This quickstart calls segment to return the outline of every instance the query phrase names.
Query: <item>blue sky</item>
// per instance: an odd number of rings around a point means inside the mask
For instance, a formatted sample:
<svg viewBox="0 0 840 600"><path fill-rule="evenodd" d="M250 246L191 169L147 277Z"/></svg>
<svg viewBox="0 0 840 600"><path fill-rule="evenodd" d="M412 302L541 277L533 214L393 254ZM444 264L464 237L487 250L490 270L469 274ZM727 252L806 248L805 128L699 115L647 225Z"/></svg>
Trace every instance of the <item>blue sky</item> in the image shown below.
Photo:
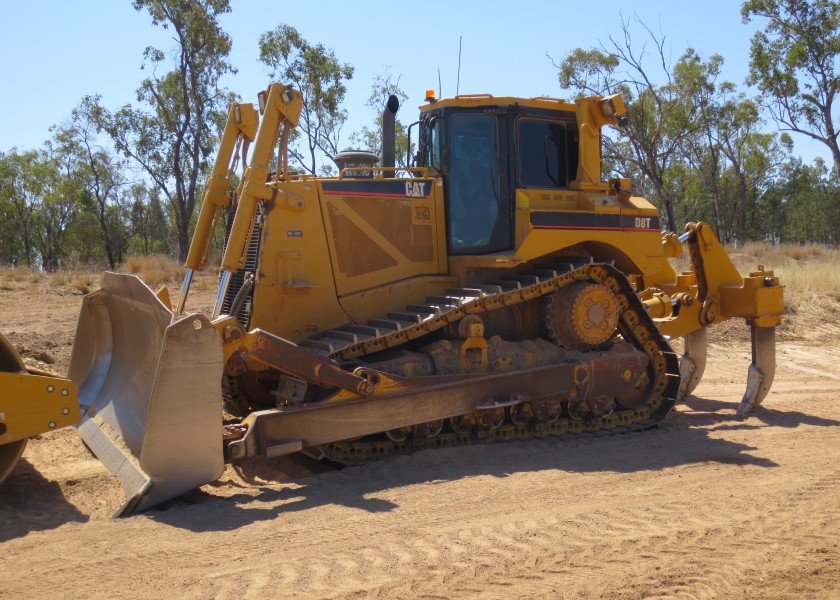
<svg viewBox="0 0 840 600"><path fill-rule="evenodd" d="M672 62L689 46L706 58L715 52L725 56L724 77L742 87L748 69L749 41L757 23L741 24L739 0L657 1L538 2L534 0L466 2L429 0L415 3L381 2L266 2L258 0L231 0L232 12L222 18L222 26L233 39L232 64L240 71L224 83L245 100L255 100L257 91L266 87L268 74L258 60L258 35L284 22L297 28L308 41L332 48L339 59L356 67L345 102L351 117L343 132L349 144L349 133L371 122L373 115L365 104L373 78L390 70L410 97L398 115L404 122L413 120L426 88L438 89L438 71L445 97L456 94L459 36L463 39L459 92L515 96L563 96L549 55L557 61L576 47L589 48L621 32L621 18L638 18L665 37L665 48ZM165 50L173 47L168 32L152 25L147 13L133 10L130 0L35 0L6 2L3 11L5 25L0 41L3 87L0 97L0 150L37 148L50 137L49 126L65 121L85 94L101 93L104 105L114 108L135 100L134 92L142 78L143 49L150 44ZM795 136L795 152L810 162L816 155L829 159L828 151ZM644 33L636 26L636 34L640 42Z"/></svg>

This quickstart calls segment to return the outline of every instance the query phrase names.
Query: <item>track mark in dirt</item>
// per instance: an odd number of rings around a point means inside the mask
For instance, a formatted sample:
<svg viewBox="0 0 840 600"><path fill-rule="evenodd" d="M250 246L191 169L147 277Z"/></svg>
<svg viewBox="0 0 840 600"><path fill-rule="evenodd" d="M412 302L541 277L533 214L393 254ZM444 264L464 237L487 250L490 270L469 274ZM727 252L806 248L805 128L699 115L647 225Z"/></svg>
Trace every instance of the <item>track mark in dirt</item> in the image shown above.
<svg viewBox="0 0 840 600"><path fill-rule="evenodd" d="M778 550L804 535L814 540L828 541L831 536L819 534L821 526L835 532L840 522L836 508L815 524L811 516L815 505L823 505L840 481L836 470L830 476L810 483L800 490L790 489L779 497L745 493L732 504L726 502L694 507L687 515L678 504L666 502L654 509L601 510L570 520L552 519L552 524L522 521L461 531L457 539L468 541L472 569L461 570L453 550L443 543L434 562L439 573L442 564L450 566L446 573L447 589L456 594L471 592L476 580L484 581L490 589L508 597L535 597L546 592L545 582L550 579L552 589L575 590L580 580L611 582L628 562L638 563L636 572L628 573L636 581L649 581L643 589L620 589L617 595L611 584L601 590L613 597L633 597L637 596L710 598L740 591L757 566L770 567ZM388 597L407 594L431 598L435 592L423 578L369 590ZM774 516L780 512L795 517L780 529ZM682 566L676 577L668 571L672 561ZM511 577L516 579L515 594L509 589ZM686 573L686 562L695 566ZM810 522L804 529L799 522Z"/></svg>

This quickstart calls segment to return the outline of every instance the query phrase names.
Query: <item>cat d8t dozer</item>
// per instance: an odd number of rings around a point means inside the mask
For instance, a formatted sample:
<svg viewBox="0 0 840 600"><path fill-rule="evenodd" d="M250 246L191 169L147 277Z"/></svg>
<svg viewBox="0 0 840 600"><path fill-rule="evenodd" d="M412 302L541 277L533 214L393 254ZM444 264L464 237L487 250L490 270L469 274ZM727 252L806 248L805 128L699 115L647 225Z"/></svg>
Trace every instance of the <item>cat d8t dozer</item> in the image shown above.
<svg viewBox="0 0 840 600"><path fill-rule="evenodd" d="M28 367L15 348L4 335L0 334L0 484L11 474L21 457L29 439L45 432L75 424L79 420L80 412L73 382L34 367Z"/></svg>
<svg viewBox="0 0 840 600"><path fill-rule="evenodd" d="M691 223L682 235L661 234L658 209L628 191L628 180L601 181L601 128L621 121L626 110L619 96L585 98L573 103L548 98L524 99L483 95L427 100L415 125L418 152L406 169L395 166L393 125L399 102L391 97L383 115L383 160L366 152L344 152L335 158L341 169L336 177L293 176L288 170L287 143L302 106L297 91L276 83L259 95L259 110L249 104L232 104L215 165L207 184L178 303L173 307L134 276L107 274L100 290L85 298L70 369L85 411L80 429L87 444L122 481L128 500L121 513L141 510L216 478L226 464L299 452L346 461L430 447L585 432L631 431L652 426L699 383L705 363L706 327L732 317L744 318L753 331L753 362L741 412L747 413L763 401L774 376L774 331L783 313L783 288L771 271L759 269L743 279L706 223ZM204 268L213 232L225 221L226 238L215 310L207 316L185 312L193 271ZM692 269L678 275L668 261L687 248ZM685 337L685 354L676 356L667 340ZM235 190L230 187L239 163L243 168Z"/></svg>

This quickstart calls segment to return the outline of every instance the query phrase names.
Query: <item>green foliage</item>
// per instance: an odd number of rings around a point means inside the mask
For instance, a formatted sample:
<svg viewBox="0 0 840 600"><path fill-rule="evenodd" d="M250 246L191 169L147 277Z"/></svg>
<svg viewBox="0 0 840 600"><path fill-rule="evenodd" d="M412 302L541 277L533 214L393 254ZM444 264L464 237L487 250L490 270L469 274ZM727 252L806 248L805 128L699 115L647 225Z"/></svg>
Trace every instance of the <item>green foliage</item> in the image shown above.
<svg viewBox="0 0 840 600"><path fill-rule="evenodd" d="M149 188L140 182L131 186L128 191L126 201L126 218L134 238L129 250L146 255L153 254L165 254L169 252L168 228L167 217L160 199L160 192L155 188Z"/></svg>
<svg viewBox="0 0 840 600"><path fill-rule="evenodd" d="M689 47L672 67L667 66L663 39L637 20L645 34L646 43L652 43L658 51L652 61L633 40L634 29L629 21L622 21L622 35L618 40L610 35L608 44L588 50L578 48L569 53L558 66L558 79L562 87L579 96L621 93L627 105L628 124L617 136L606 136L604 155L610 159L609 164L632 164L632 169L641 177L643 186L653 192L649 197L663 208L670 230L676 229L675 207L678 189L673 185L676 180L667 171L683 160L686 145L702 132L723 60L722 56L714 55L706 62Z"/></svg>
<svg viewBox="0 0 840 600"><path fill-rule="evenodd" d="M96 144L91 124L83 119L77 119L77 123L63 128L56 128L54 140L48 144L65 160L77 186L86 192L81 198L82 209L94 216L100 225L109 267L115 269L120 260L125 244L125 228L115 214L120 212L118 201L121 189L125 184L125 165L106 150Z"/></svg>
<svg viewBox="0 0 840 600"><path fill-rule="evenodd" d="M38 256L38 232L42 219L42 209L48 189L47 180L52 178L51 166L40 151L35 150L19 152L15 148L0 157L0 201L4 208L5 217L3 220L9 228L5 233L12 239L7 245L8 259L11 264L34 267Z"/></svg>
<svg viewBox="0 0 840 600"><path fill-rule="evenodd" d="M303 133L302 150L299 144L291 144L290 155L307 173L316 174L320 162L323 172L332 170L330 165L318 160L323 155L330 159L340 151L341 130L347 118L347 112L342 106L346 92L345 82L353 78L354 67L346 63L340 63L332 50L322 44L312 45L291 25L281 24L271 31L265 32L259 38L260 59L268 68L272 80L290 84L301 93L303 104L298 129Z"/></svg>
<svg viewBox="0 0 840 600"><path fill-rule="evenodd" d="M775 235L773 239L787 243L801 243L814 242L836 246L840 240L840 195L824 163L819 160L815 166L804 165L797 159L784 165L782 176L766 190L761 199L761 207L772 220Z"/></svg>
<svg viewBox="0 0 840 600"><path fill-rule="evenodd" d="M839 117L836 96L840 88L840 73L837 68L840 57L840 2L829 0L746 0L741 7L744 23L756 18L765 22L765 29L754 34L751 43L750 73L747 83L756 85L765 94L764 105L783 130L801 133L826 145L831 150L835 177L840 181L840 147L837 142L840 131L834 122Z"/></svg>
<svg viewBox="0 0 840 600"><path fill-rule="evenodd" d="M169 64L166 52L150 46L145 51L146 66L151 67L152 75L142 81L137 91L137 100L143 108L127 105L114 112L104 107L99 96L86 96L73 115L78 122L88 122L107 135L117 150L140 168L163 194L175 219L179 256L183 261L189 248L189 225L198 197L199 177L205 172L216 141L215 134L226 115L226 107L234 97L218 84L222 76L235 71L226 60L231 48L231 41L218 24L218 16L230 10L228 0L134 0L135 9L148 11L154 24L172 31L175 42L174 62L170 71L164 71Z"/></svg>

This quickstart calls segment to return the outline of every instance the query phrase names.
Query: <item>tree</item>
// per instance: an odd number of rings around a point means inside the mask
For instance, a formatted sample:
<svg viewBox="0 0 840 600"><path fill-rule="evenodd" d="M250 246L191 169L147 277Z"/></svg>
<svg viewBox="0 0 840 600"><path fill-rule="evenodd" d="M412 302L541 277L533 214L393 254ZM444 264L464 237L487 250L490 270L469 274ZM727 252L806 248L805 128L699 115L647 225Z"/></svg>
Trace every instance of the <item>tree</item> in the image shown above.
<svg viewBox="0 0 840 600"><path fill-rule="evenodd" d="M826 145L831 153L835 178L840 182L840 147L837 142L840 132L834 122L837 112L836 96L840 89L840 74L837 68L840 55L840 2L829 0L748 0L742 4L742 17L745 24L755 17L766 19L765 29L754 34L751 44L750 74L747 83L757 85L765 95L765 105L772 117L783 130L800 133Z"/></svg>
<svg viewBox="0 0 840 600"><path fill-rule="evenodd" d="M166 216L160 201L160 195L157 189L153 188L149 189L142 182L131 186L128 192L128 201L129 207L127 216L130 226L131 233L139 239L142 253L147 255L151 252L160 251L160 247L165 247L167 226L166 221Z"/></svg>
<svg viewBox="0 0 840 600"><path fill-rule="evenodd" d="M35 239L39 211L43 194L47 168L37 150L19 152L14 148L0 158L0 203L6 206L13 219L13 228L12 233L22 247L22 256L14 251L12 260L16 262L22 258L26 267L33 267L35 259Z"/></svg>
<svg viewBox="0 0 840 600"><path fill-rule="evenodd" d="M290 149L290 154L305 171L316 175L321 153L330 159L340 151L340 140L341 130L348 116L342 106L346 92L345 81L352 79L354 68L346 63L340 63L332 50L321 44L313 45L306 41L294 27L282 23L276 29L262 34L259 39L260 59L269 69L269 74L272 79L294 87L302 95L302 109L298 129L305 136L303 152L294 145ZM327 173L333 170L331 166L320 161L321 171ZM297 137L294 130L292 140Z"/></svg>
<svg viewBox="0 0 840 600"><path fill-rule="evenodd" d="M721 215L720 221L734 222L734 231L726 239L737 244L745 243L747 236L747 218L748 208L758 177L768 169L749 169L751 163L753 167L758 167L761 160L755 153L762 154L759 148L768 146L776 136L769 134L760 134L758 128L761 123L757 104L742 94L733 98L725 98L715 104L710 125L713 144L728 164L728 170L734 178L736 186L731 214L734 219L725 218ZM718 205L717 209L720 214L725 208Z"/></svg>
<svg viewBox="0 0 840 600"><path fill-rule="evenodd" d="M764 192L762 199L762 204L767 214L775 217L778 240L785 243L801 243L814 242L835 245L840 241L840 195L836 191L836 184L831 181L824 161L818 159L813 166L804 165L800 159L793 159L784 164L782 176Z"/></svg>
<svg viewBox="0 0 840 600"><path fill-rule="evenodd" d="M392 73L386 71L386 75L378 75L374 78L370 94L365 104L373 110L375 114L373 128L363 127L361 131L354 133L351 138L353 142L362 148L382 157L382 116L390 96L395 95L399 100L401 104L408 99L408 95L399 86L399 77L394 81ZM409 142L406 127L397 119L395 123L395 149L396 167L408 167L409 158L412 154L413 148L409 148Z"/></svg>
<svg viewBox="0 0 840 600"><path fill-rule="evenodd" d="M67 237L80 212L83 187L78 171L76 157L65 152L49 140L41 154L45 167L43 171L43 193L37 221L36 245L41 258L43 268L49 272L61 267L68 254Z"/></svg>
<svg viewBox="0 0 840 600"><path fill-rule="evenodd" d="M722 56L714 55L706 62L690 47L671 68L667 64L664 37L658 36L641 22L656 50L653 70L645 56L647 48L634 45L628 21L622 21L622 40L609 37L609 44L590 50L576 49L564 58L559 66L559 82L564 89L571 89L580 96L621 93L627 105L628 126L622 129L619 140L605 138L605 157L613 161L631 163L650 185L663 206L670 230L676 230L675 203L678 199L668 175L669 168L683 160L686 142L701 133L723 60ZM656 83L656 69L661 69L659 76L665 83Z"/></svg>
<svg viewBox="0 0 840 600"><path fill-rule="evenodd" d="M205 171L215 143L215 133L223 123L232 95L218 85L222 76L235 71L226 60L231 48L231 41L218 24L219 15L229 12L229 0L134 0L135 10L148 10L154 24L174 32L176 62L171 70L159 74L157 69L166 67L168 57L164 51L149 46L144 53L145 67L151 67L152 75L142 82L136 98L145 108L126 105L114 113L103 107L99 96L85 96L76 114L86 119L107 135L120 153L135 162L165 196L175 218L179 257L185 260L189 247L189 225L200 194L199 178Z"/></svg>
<svg viewBox="0 0 840 600"><path fill-rule="evenodd" d="M120 188L126 184L124 176L125 164L96 143L93 127L90 122L76 112L74 116L77 124L57 129L54 138L54 146L70 160L74 162L75 174L81 186L87 193L82 196L82 205L85 211L93 215L100 227L109 267L115 269L120 260L122 241L124 237L123 224L113 216L120 211L118 203Z"/></svg>

